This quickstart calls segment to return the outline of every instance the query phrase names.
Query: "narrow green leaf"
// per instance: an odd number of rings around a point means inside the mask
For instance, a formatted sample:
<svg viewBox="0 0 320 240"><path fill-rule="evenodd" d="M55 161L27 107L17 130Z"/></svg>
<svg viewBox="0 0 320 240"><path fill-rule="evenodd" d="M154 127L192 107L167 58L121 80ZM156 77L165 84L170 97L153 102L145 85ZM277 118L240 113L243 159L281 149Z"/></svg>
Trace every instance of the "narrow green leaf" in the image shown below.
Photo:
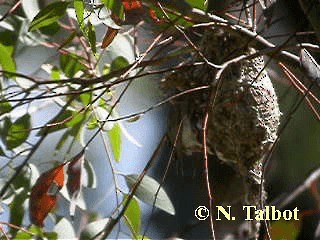
<svg viewBox="0 0 320 240"><path fill-rule="evenodd" d="M77 20L81 30L85 29L84 28L84 10L85 8L83 0L74 0L74 2L73 3L76 14Z"/></svg>
<svg viewBox="0 0 320 240"><path fill-rule="evenodd" d="M121 69L129 65L129 63L127 59L122 56L120 56L116 58L112 61L110 68L111 73L113 71L115 71Z"/></svg>
<svg viewBox="0 0 320 240"><path fill-rule="evenodd" d="M28 138L30 129L30 124L31 126L30 120L30 116L29 114L25 114L14 122L10 127L6 139L7 147L8 149L12 149L20 145Z"/></svg>
<svg viewBox="0 0 320 240"><path fill-rule="evenodd" d="M122 141L121 140L121 129L118 123L115 123L112 129L108 132L110 141L114 156L115 160L118 161L120 160L121 146Z"/></svg>
<svg viewBox="0 0 320 240"><path fill-rule="evenodd" d="M44 27L56 22L59 19L64 15L68 6L70 2L66 2L58 1L48 5L37 14L32 21L30 27L29 26L29 31L33 31L38 29L42 27Z"/></svg>
<svg viewBox="0 0 320 240"><path fill-rule="evenodd" d="M14 60L11 54L12 52L11 47L9 46L4 45L0 43L0 64L3 70L14 73L16 72L16 65ZM7 77L10 77L14 75L8 74L7 73Z"/></svg>
<svg viewBox="0 0 320 240"><path fill-rule="evenodd" d="M155 204L155 208L156 207L172 215L175 215L175 210L173 205L170 199L162 187L159 190L155 203L154 204L155 197L159 187L160 186L158 182L152 178L146 175L142 180L135 193L135 196L139 199L144 202L152 205ZM137 181L139 177L139 175L133 174L131 175L126 175L125 177L127 185L131 188L134 186Z"/></svg>
<svg viewBox="0 0 320 240"><path fill-rule="evenodd" d="M111 10L112 14L116 15L117 17L123 20L124 20L124 8L121 0L102 0L106 8Z"/></svg>
<svg viewBox="0 0 320 240"><path fill-rule="evenodd" d="M141 212L139 204L136 198L133 197L130 202L129 205L124 214L126 218L125 219L127 224L129 228L130 229L134 231L133 234L133 236L135 236L139 235L141 228ZM127 197L129 196L125 195L125 199L127 199Z"/></svg>
<svg viewBox="0 0 320 240"><path fill-rule="evenodd" d="M92 52L95 54L96 52L96 35L94 27L91 23L92 22L88 21L88 40L90 44Z"/></svg>

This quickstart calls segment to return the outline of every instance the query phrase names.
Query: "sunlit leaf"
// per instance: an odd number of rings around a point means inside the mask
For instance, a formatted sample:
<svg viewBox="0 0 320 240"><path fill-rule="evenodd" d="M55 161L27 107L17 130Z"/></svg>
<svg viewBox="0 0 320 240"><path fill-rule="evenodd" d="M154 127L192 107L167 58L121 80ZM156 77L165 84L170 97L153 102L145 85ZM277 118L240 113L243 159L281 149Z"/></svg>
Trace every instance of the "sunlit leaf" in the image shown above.
<svg viewBox="0 0 320 240"><path fill-rule="evenodd" d="M56 22L59 19L64 15L69 4L69 2L66 2L58 1L48 5L39 12L34 18L29 28L29 31L33 31L38 29L42 27L44 27Z"/></svg>
<svg viewBox="0 0 320 240"><path fill-rule="evenodd" d="M8 134L6 138L7 147L8 149L12 149L19 146L28 138L30 129L30 124L31 126L30 120L30 116L29 114L25 114L14 122L10 127L8 131Z"/></svg>
<svg viewBox="0 0 320 240"><path fill-rule="evenodd" d="M43 226L43 222L46 217L51 210L55 207L57 199L57 193L60 191L64 184L64 164L62 164L42 174L38 179L36 183L32 188L29 203L29 209L30 219L32 223L36 225L41 227Z"/></svg>
<svg viewBox="0 0 320 240"><path fill-rule="evenodd" d="M135 236L139 234L141 229L141 212L139 204L137 200L133 197L130 201L129 205L124 214L126 218L125 218L127 223L129 227L130 230L131 228L134 232L133 236L134 235ZM127 196L127 194L125 197L126 200Z"/></svg>
<svg viewBox="0 0 320 240"><path fill-rule="evenodd" d="M11 48L0 43L0 65L3 70L14 73L16 72L16 65L14 60L11 54ZM12 76L11 74L7 74L8 77Z"/></svg>
<svg viewBox="0 0 320 240"><path fill-rule="evenodd" d="M121 146L122 141L121 138L121 129L118 123L115 123L112 129L108 132L111 146L112 148L115 160L118 161L120 160Z"/></svg>
<svg viewBox="0 0 320 240"><path fill-rule="evenodd" d="M87 129L91 130L96 128L99 127L99 124L97 119L95 115L92 115L87 123Z"/></svg>
<svg viewBox="0 0 320 240"><path fill-rule="evenodd" d="M320 67L318 63L317 62L307 50L307 49L302 48L300 52L300 59L301 65L303 68L307 76L311 78L311 80L317 82L317 83L320 87Z"/></svg>
<svg viewBox="0 0 320 240"><path fill-rule="evenodd" d="M85 118L85 113L75 112L73 112L71 120L69 120L66 122L66 126L69 127L73 127L81 123Z"/></svg>
<svg viewBox="0 0 320 240"><path fill-rule="evenodd" d="M80 97L80 100L84 106L86 106L90 104L92 100L92 94L91 92L88 92L80 94L79 99Z"/></svg>
<svg viewBox="0 0 320 240"><path fill-rule="evenodd" d="M46 240L44 239L56 240L58 237L57 233L53 232L43 232L41 228L37 226L33 225L27 229L28 232L20 230L18 232L14 238L12 239L15 240L20 240L25 239L23 240L30 239L30 240L37 239L41 239Z"/></svg>
<svg viewBox="0 0 320 240"><path fill-rule="evenodd" d="M60 73L59 69L55 66L54 66L51 71L51 78L54 80L59 80L60 78Z"/></svg>
<svg viewBox="0 0 320 240"><path fill-rule="evenodd" d="M158 188L160 186L158 182L152 178L148 176L144 176L142 180L135 193L135 196L142 201L152 205L155 204L155 207L159 208L172 215L175 215L175 210L173 205L170 199L162 187ZM127 185L131 188L134 186L137 181L139 177L139 175L133 174L131 175L126 175L125 177ZM155 202L155 197L158 190L159 189L157 196L156 200Z"/></svg>
<svg viewBox="0 0 320 240"><path fill-rule="evenodd" d="M73 3L76 14L77 20L79 25L81 29L84 29L84 10L85 8L83 0L74 0Z"/></svg>

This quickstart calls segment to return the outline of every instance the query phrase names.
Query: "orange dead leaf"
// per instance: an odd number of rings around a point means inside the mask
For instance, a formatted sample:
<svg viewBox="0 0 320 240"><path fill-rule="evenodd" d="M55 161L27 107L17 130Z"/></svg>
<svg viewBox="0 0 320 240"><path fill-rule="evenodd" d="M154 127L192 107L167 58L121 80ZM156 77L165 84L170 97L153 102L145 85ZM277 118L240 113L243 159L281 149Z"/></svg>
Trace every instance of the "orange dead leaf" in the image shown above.
<svg viewBox="0 0 320 240"><path fill-rule="evenodd" d="M63 186L64 182L64 165L66 164L62 164L44 173L40 176L35 184L31 190L31 193L29 203L29 207L30 219L32 223L38 226L43 226L43 222L49 212L53 209L56 204L57 198L57 194Z"/></svg>

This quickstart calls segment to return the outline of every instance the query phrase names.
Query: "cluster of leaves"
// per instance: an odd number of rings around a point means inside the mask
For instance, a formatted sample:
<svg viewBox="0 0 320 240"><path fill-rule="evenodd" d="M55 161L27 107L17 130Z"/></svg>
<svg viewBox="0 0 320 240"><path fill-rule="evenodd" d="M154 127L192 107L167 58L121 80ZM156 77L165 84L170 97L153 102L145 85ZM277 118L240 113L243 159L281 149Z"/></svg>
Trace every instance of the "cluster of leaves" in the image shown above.
<svg viewBox="0 0 320 240"><path fill-rule="evenodd" d="M102 50L110 45L124 22L125 16L128 22L131 10L144 12L146 7L139 1L104 0L101 4L95 4L82 0L56 1L39 10L23 2L22 6L26 16L19 10L16 14L10 13L4 20L8 29L0 32L0 65L2 70L0 106L0 130L1 134L0 155L7 163L4 169L4 175L12 174L1 186L2 203L10 205L10 226L9 235L17 239L38 237L42 238L57 239L57 233L47 232L44 220L55 207L61 195L70 201L70 217L75 214L84 176L94 178L94 171L90 163L85 157L85 150L97 134L107 137L112 153L111 160L120 161L122 140L124 128L120 122L116 121L106 124L109 119L117 117L112 91L113 81L128 70L130 63L124 56L116 56L110 64L105 64L102 70L98 64L103 53L97 47L95 25L103 23L109 27L102 42ZM126 206L123 216L133 238L141 238L141 212L138 199L155 206L171 214L175 214L174 208L167 194L153 178L145 176L137 188L138 174L124 175L129 190L135 188L134 193L127 194L123 193L123 202L122 206ZM39 67L46 71L51 79L43 82L37 77L27 76L17 72L16 56L19 46L37 46L56 47L59 54L58 64L46 63ZM55 148L58 152L65 146L69 149L80 145L83 150L69 161L57 160L56 166L39 175L37 167L29 161L45 138L56 131L62 134ZM52 99L60 108L57 114L41 127L33 126L31 108L40 109L36 101ZM108 218L90 223L82 229L82 235L90 238L103 231L112 219ZM148 7L146 17L154 21L158 21L154 11ZM95 131L94 136L86 142L84 136L86 131ZM32 226L25 217L27 199L29 203L29 215ZM59 44L55 43L56 37L61 33L66 35ZM15 117L18 108L24 109L25 115ZM60 190L66 186L70 196L64 196ZM69 27L65 24L67 17L72 23ZM11 165L21 156L22 162ZM67 220L57 216L58 223ZM90 79L96 79L97 84L89 83ZM104 17L99 16L105 12L112 12ZM74 9L74 20L70 10ZM31 8L34 13L26 14ZM73 26L75 19L78 26ZM36 135L30 134L36 130ZM17 89L14 93L10 89ZM7 191L10 187L14 191ZM22 228L27 224L28 228ZM72 142L66 141L71 138Z"/></svg>

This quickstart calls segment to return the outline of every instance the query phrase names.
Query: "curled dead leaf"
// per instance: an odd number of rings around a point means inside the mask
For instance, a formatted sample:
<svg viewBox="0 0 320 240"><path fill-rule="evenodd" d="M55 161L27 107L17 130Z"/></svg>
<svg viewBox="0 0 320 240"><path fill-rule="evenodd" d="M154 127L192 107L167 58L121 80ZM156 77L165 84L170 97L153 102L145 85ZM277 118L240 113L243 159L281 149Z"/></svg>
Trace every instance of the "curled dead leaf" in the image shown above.
<svg viewBox="0 0 320 240"><path fill-rule="evenodd" d="M32 223L38 226L43 226L43 222L46 217L51 210L55 207L57 200L57 193L60 191L64 184L64 165L66 164L62 164L44 173L40 176L31 190L31 193L29 203L29 209L30 219Z"/></svg>

